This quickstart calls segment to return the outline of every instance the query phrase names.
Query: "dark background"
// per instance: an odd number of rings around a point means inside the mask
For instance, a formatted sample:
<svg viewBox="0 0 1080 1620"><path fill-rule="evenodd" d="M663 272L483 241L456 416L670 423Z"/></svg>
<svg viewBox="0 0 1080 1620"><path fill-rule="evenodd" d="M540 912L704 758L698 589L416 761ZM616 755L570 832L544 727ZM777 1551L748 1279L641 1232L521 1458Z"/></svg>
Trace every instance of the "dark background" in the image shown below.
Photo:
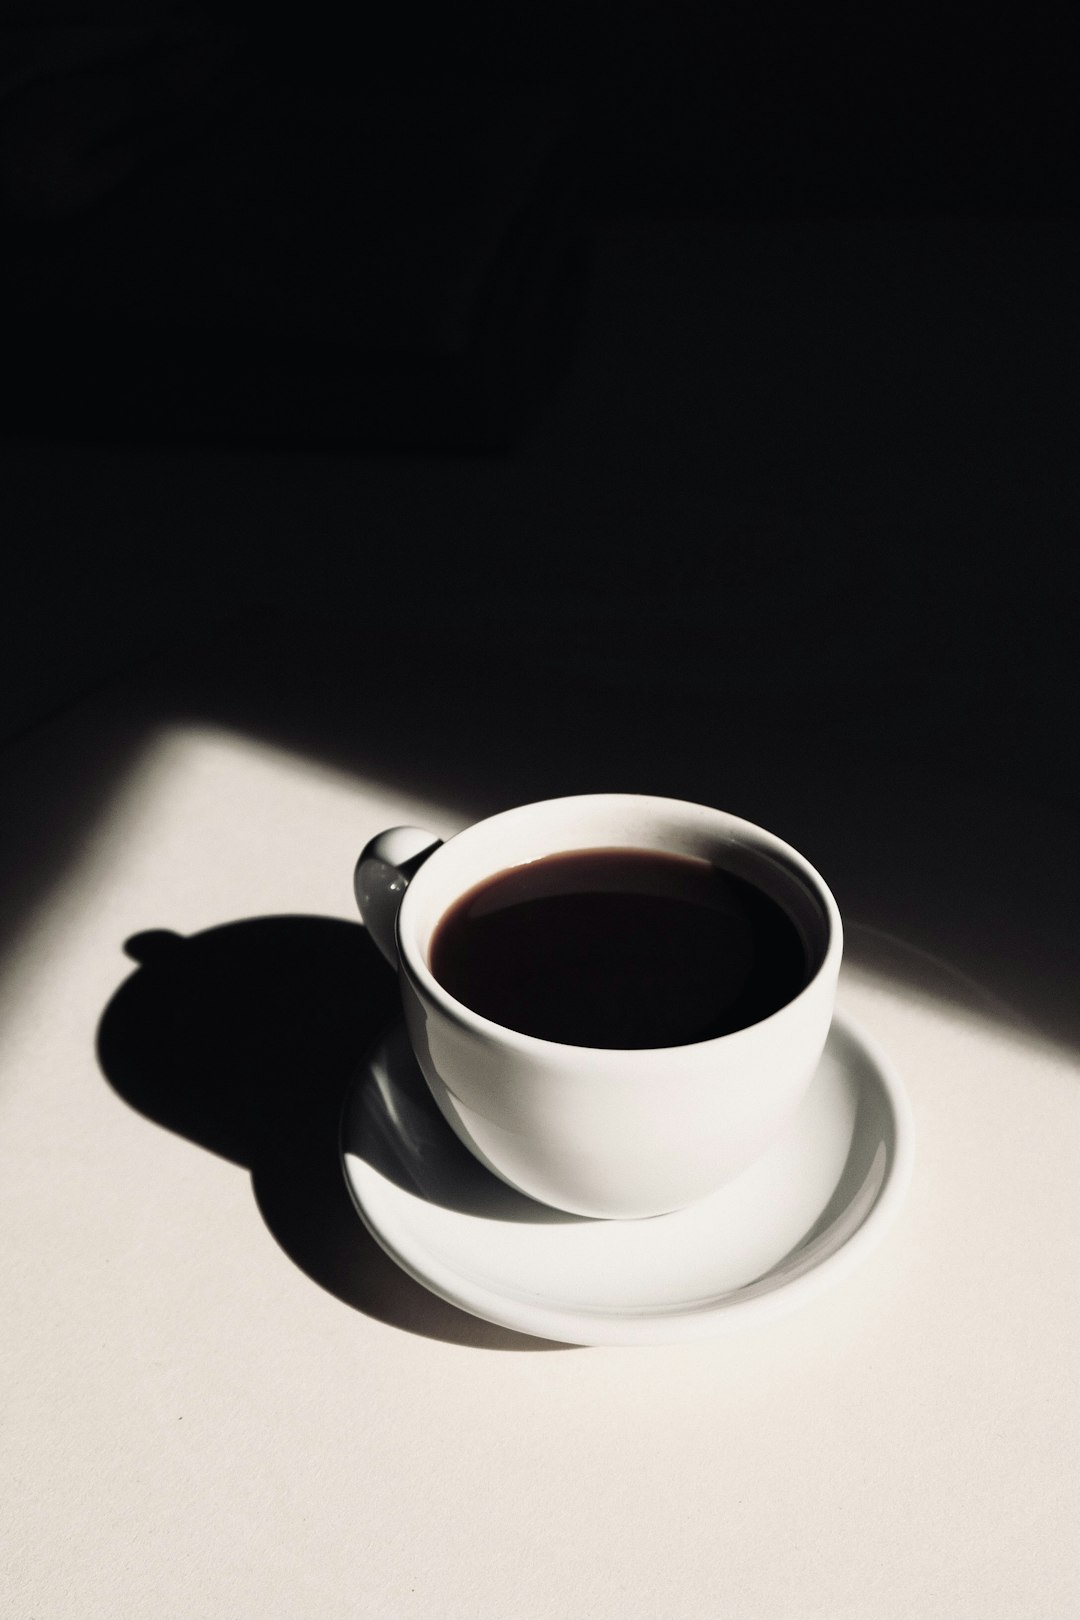
<svg viewBox="0 0 1080 1620"><path fill-rule="evenodd" d="M219 719L475 813L557 791L602 787L681 793L752 815L802 844L831 877L844 905L1015 990L1043 1020L1073 1030L1075 956L1074 544L1080 512L1076 63L1061 16L1046 11L720 5L477 7L432 23L406 10L346 30L330 8L83 7L77 16L4 4L0 116L0 503L4 564L0 735L14 739L110 680L144 690L159 712ZM73 805L103 793L109 767L68 742L45 802L9 807L16 868L20 827L42 823L62 846Z"/></svg>

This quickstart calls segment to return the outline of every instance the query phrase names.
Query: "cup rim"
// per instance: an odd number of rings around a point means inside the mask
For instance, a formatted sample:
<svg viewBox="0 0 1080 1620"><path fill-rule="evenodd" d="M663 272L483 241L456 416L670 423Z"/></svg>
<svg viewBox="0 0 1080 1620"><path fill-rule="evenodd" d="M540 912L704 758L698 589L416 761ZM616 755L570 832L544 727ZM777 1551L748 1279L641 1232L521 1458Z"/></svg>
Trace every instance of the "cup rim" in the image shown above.
<svg viewBox="0 0 1080 1620"><path fill-rule="evenodd" d="M592 793L534 801L480 818L439 845L421 866L406 888L395 922L395 936L401 968L418 992L435 1004L444 1015L462 1027L521 1052L579 1054L594 1059L633 1054L671 1055L733 1045L785 1016L816 990L827 972L835 976L843 949L843 926L837 902L818 870L795 848L765 828L731 812L673 797L630 793ZM405 929L428 874L459 838L495 822L546 806L598 804L604 801L655 807L659 810L686 809L718 818L729 833L749 835L746 842L768 845L768 852L799 875L822 908L826 926L826 941L817 966L799 993L756 1023L708 1039L671 1046L643 1048L593 1047L553 1041L497 1023L454 997L433 974L413 937ZM442 915L461 897L459 893L444 907ZM489 876L504 868L494 867Z"/></svg>

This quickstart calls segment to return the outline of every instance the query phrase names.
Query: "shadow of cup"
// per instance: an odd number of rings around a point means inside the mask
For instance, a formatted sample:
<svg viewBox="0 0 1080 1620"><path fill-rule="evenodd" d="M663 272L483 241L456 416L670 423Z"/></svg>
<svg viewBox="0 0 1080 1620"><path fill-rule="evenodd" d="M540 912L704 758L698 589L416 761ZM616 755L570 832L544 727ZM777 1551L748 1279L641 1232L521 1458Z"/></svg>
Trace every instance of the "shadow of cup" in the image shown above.
<svg viewBox="0 0 1080 1620"><path fill-rule="evenodd" d="M501 1350L561 1348L481 1322L433 1296L399 1270L367 1233L351 1204L340 1163L339 1125L343 1101L363 1054L399 1010L395 978L359 925L316 915L246 918L187 938L162 930L138 934L124 947L139 966L112 997L102 1016L96 1042L101 1069L116 1092L145 1117L250 1170L256 1201L269 1231L289 1258L314 1281L348 1305L390 1325L447 1342Z"/></svg>

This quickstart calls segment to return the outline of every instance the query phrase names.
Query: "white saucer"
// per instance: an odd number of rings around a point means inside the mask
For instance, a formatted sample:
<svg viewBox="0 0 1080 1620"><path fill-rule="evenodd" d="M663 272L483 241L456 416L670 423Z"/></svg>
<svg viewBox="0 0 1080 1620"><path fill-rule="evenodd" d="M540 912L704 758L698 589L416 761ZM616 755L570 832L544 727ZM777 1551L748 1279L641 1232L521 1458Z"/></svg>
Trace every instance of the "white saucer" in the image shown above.
<svg viewBox="0 0 1080 1620"><path fill-rule="evenodd" d="M379 1244L412 1277L445 1300L492 1323L544 1338L585 1345L655 1344L708 1337L794 1308L849 1272L883 1236L903 1200L913 1160L913 1122L904 1086L876 1045L846 1017L837 1016L813 1085L784 1137L736 1180L688 1210L640 1221L596 1221L547 1208L506 1186L481 1166L457 1140L432 1102L401 1025L384 1037L367 1057L344 1106L342 1152L345 1176L361 1217Z"/></svg>

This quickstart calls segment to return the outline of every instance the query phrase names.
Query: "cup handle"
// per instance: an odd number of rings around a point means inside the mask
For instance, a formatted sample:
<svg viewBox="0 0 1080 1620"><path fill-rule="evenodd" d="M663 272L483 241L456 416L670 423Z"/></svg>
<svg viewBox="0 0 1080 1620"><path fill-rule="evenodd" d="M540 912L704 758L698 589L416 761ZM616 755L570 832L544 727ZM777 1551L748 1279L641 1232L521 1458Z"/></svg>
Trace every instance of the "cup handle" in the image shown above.
<svg viewBox="0 0 1080 1620"><path fill-rule="evenodd" d="M405 889L423 863L443 842L429 831L411 826L399 826L382 831L364 847L356 864L353 881L355 897L363 922L375 944L393 968L399 967L395 933L396 918Z"/></svg>

